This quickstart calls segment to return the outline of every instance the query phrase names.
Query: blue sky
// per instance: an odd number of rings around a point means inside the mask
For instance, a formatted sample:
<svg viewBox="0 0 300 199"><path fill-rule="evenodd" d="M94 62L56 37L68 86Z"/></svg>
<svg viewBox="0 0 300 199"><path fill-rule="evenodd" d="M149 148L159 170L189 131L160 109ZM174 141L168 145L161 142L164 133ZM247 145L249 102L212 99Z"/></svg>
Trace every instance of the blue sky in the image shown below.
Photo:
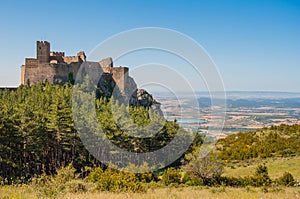
<svg viewBox="0 0 300 199"><path fill-rule="evenodd" d="M99 43L109 37L122 31L134 28L149 27L160 27L173 29L189 36L194 39L205 48L216 64L220 72L227 90L272 91L287 91L300 92L300 1L280 1L276 0L248 1L218 1L214 0L208 1L173 1L169 0L145 1L45 1L11 1L5 0L0 2L0 20L2 28L0 34L0 86L17 86L20 82L20 67L24 62L24 57L35 57L35 40L47 40L51 42L51 49L57 51L65 51L67 55L72 55L83 49L87 54Z"/></svg>

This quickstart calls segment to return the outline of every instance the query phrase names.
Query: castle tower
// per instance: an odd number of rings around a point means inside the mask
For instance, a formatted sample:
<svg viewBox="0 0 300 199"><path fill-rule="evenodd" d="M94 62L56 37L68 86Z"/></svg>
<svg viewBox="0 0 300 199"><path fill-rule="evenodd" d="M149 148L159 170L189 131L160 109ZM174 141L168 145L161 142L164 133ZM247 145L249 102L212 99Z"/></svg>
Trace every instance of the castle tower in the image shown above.
<svg viewBox="0 0 300 199"><path fill-rule="evenodd" d="M50 61L50 43L46 41L37 41L37 59L39 63L49 63Z"/></svg>

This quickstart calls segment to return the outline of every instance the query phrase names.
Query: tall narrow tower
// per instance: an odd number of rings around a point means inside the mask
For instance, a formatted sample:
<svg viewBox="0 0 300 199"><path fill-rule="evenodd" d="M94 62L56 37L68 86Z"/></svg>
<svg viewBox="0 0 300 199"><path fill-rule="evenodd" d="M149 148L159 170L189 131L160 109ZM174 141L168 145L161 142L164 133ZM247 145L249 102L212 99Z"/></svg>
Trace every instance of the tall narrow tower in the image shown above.
<svg viewBox="0 0 300 199"><path fill-rule="evenodd" d="M50 59L50 43L46 41L37 41L37 59L39 62L40 63L49 63Z"/></svg>

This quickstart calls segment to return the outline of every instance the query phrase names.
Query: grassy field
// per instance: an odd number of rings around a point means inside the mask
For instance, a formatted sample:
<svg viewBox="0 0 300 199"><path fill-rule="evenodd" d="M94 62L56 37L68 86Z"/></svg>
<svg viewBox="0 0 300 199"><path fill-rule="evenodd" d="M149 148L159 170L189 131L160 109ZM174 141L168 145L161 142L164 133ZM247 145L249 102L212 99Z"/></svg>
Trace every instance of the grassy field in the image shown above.
<svg viewBox="0 0 300 199"><path fill-rule="evenodd" d="M257 199L291 199L300 197L300 188L285 188L287 187L279 188L270 188L266 189L258 188L226 188L222 187L216 188L194 187L190 187L186 188L158 188L150 190L146 193L110 193L104 192L80 194L69 193L58 198L65 199L129 199L179 199L183 198L190 199ZM0 199L33 199L37 198L33 190L26 186L20 187L0 187Z"/></svg>
<svg viewBox="0 0 300 199"><path fill-rule="evenodd" d="M252 175L255 173L255 169L258 165L259 164L264 164L268 167L269 176L273 179L280 177L285 172L289 172L293 175L296 180L300 180L300 156L296 157L284 158L270 158L261 160L252 160L249 162L245 162L237 164L234 165L234 168L226 167L225 169L224 176L232 176L237 177L241 176L242 177Z"/></svg>

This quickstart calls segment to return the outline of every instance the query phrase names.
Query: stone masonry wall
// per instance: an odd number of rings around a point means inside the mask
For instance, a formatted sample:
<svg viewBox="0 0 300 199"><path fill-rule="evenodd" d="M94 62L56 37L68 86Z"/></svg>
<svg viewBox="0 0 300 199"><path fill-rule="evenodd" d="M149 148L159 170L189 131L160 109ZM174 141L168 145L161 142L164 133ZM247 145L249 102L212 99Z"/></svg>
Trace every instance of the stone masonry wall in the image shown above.
<svg viewBox="0 0 300 199"><path fill-rule="evenodd" d="M128 80L128 68L126 67L116 67L111 69L112 75L113 78L116 83L116 84L119 88L121 91L125 91L126 84Z"/></svg>
<svg viewBox="0 0 300 199"><path fill-rule="evenodd" d="M86 63L86 57L83 51L79 52L76 56L65 56L64 52L50 52L50 43L45 41L37 41L37 58L25 58L25 65L21 65L21 83L24 84L29 80L31 84L48 81L48 82L55 83L67 82L71 73L74 79L75 78L82 63ZM110 57L102 60L98 62L92 62L97 65L97 67L101 68L105 75L103 77L104 82L111 82L109 86L117 85L122 93L127 92L126 88L130 82L131 87L136 87L135 83L132 83L128 75L128 67L113 67L113 61Z"/></svg>
<svg viewBox="0 0 300 199"><path fill-rule="evenodd" d="M24 83L25 83L29 80L31 84L36 84L34 83L42 82L46 81L53 82L54 74L55 76L55 71L51 64L38 64L38 66L36 67L28 67L26 66L24 78Z"/></svg>

